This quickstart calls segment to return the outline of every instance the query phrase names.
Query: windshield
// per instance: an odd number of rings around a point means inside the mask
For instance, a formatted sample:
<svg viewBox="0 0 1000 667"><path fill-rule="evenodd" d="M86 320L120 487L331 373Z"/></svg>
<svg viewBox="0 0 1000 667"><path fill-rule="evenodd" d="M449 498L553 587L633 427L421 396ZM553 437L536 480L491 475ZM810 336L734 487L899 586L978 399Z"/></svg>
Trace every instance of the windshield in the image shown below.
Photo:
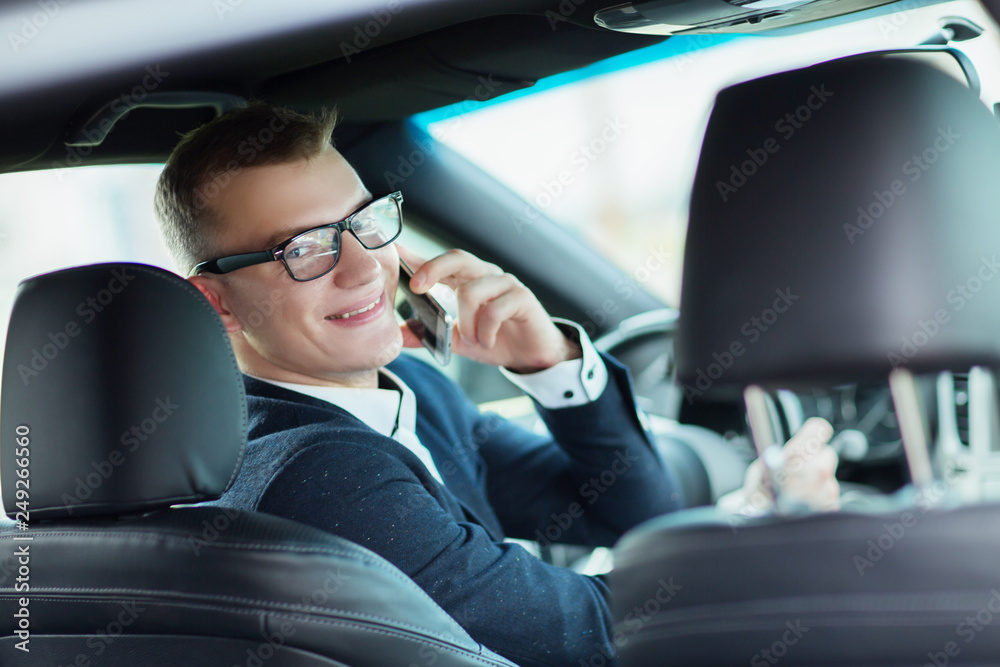
<svg viewBox="0 0 1000 667"><path fill-rule="evenodd" d="M541 213L578 234L635 281L673 307L679 306L681 266L690 192L706 123L717 92L728 85L771 73L857 53L918 45L941 32L942 17L962 16L991 29L978 38L956 45L974 61L982 81L983 99L991 106L1000 96L994 74L1000 71L1000 42L991 20L977 2L966 0L921 7L912 2L893 6L892 14L877 10L835 21L826 28L776 36L676 36L656 46L539 83L535 88L488 104L464 103L418 117L434 137L469 158L518 194L535 210L525 210L525 217Z"/></svg>

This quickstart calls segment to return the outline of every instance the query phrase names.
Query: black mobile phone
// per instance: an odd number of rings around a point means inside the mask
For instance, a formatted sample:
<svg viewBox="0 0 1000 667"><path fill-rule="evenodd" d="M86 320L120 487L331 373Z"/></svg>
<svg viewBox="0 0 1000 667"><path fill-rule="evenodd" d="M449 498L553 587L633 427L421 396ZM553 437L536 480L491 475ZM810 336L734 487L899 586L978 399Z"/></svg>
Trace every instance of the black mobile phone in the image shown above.
<svg viewBox="0 0 1000 667"><path fill-rule="evenodd" d="M457 304L453 293L445 285L435 285L425 294L416 294L410 289L409 284L413 271L401 258L397 297L395 305L397 312L409 328L418 338L439 364L446 365L450 360L455 307Z"/></svg>

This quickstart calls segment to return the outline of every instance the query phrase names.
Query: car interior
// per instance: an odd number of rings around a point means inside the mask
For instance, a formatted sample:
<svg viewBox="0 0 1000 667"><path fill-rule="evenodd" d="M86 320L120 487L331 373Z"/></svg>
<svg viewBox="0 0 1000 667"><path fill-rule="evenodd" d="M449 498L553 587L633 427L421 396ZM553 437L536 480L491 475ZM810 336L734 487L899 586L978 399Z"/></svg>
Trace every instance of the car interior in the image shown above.
<svg viewBox="0 0 1000 667"><path fill-rule="evenodd" d="M3 664L70 665L93 659L106 664L180 665L232 665L252 659L290 666L407 664L419 656L431 656L438 665L512 665L475 642L411 580L375 554L333 534L278 517L196 504L216 499L231 483L243 460L248 422L242 376L219 318L192 286L169 271L137 264L96 264L48 274L24 283L10 330L8 353L30 355L39 334L74 318L77 304L115 280L128 282L99 318L73 336L45 374L26 386L15 372L6 376L9 414L20 414L23 456L30 458L30 517L40 523L6 535L16 554L28 545L33 587L49 591L26 605L34 634L27 660L15 633L0 640ZM34 442L63 442L66 450L34 455ZM118 436L123 423L138 425L128 445ZM92 391L81 391L80 377L100 378ZM124 392L128 400L108 401L108 393L97 386Z"/></svg>
<svg viewBox="0 0 1000 667"><path fill-rule="evenodd" d="M972 301L950 315L906 365L896 364L885 353L945 304L939 287L967 280L996 241L993 151L1000 147L997 121L963 82L918 62L880 55L839 60L748 82L720 92L709 126L693 191L678 342L680 381L691 381L727 353L732 367L719 381L744 386L795 387L887 378L904 435L911 484L895 496L859 496L843 502L841 512L812 514L789 508L785 515L733 520L702 511L666 515L632 531L616 546L612 584L620 627L631 639L621 650L627 664L662 665L655 656L674 655L684 664L736 664L768 647L792 623L802 635L785 647L795 664L920 664L954 640L964 659L989 664L996 654L994 631L981 624L972 643L956 635L956 626L980 613L992 595L995 505L962 503L959 484L924 474L920 449L927 409L916 378L997 364L996 308L987 300ZM718 175L746 155L744 146L765 145L784 109L797 107L818 90L829 96L807 126L780 146L781 160L763 165L728 202L718 195ZM895 184L914 155L914 145L943 149L904 193L852 244L843 227L872 196L871 183ZM637 627L626 626L627 615L667 578L689 585ZM764 305L779 311L772 335L750 342L740 329ZM752 213L768 220L775 233L764 236L744 222ZM940 140L948 130L974 139L965 144ZM893 266L892 280L875 280L885 265ZM688 295L706 293L717 298L688 300ZM997 400L994 394L985 397L988 411Z"/></svg>
<svg viewBox="0 0 1000 667"><path fill-rule="evenodd" d="M991 624L1000 607L993 557L1000 441L995 370L1000 364L994 287L1000 102L1000 6L975 0L507 0L207 2L15 0L0 7L6 49L0 56L0 210L1 301L10 307L0 393L0 610L0 663L15 665L512 665L471 637L407 577L379 556L343 538L272 516L198 505L219 498L240 470L247 432L246 398L228 338L208 303L166 263L128 250L156 237L151 198L125 199L133 167L150 183L183 133L253 99L306 112L337 106L342 118L333 141L373 192L402 190L409 244L426 254L459 246L520 277L552 315L580 322L598 348L626 364L662 456L679 478L687 509L652 520L625 535L613 549L525 543L538 558L609 580L620 664L985 665L999 663L1000 632ZM747 464L817 415L831 422L842 510L819 513L775 501L778 510L733 516L713 505L742 484ZM535 429L543 428L528 399L490 368L457 358L445 369L480 406ZM74 198L98 172L122 181L107 205L115 220L92 232ZM633 213L641 189L657 209L676 199L679 213ZM664 151L650 127L690 149ZM625 255L612 237L634 238L637 250Z"/></svg>

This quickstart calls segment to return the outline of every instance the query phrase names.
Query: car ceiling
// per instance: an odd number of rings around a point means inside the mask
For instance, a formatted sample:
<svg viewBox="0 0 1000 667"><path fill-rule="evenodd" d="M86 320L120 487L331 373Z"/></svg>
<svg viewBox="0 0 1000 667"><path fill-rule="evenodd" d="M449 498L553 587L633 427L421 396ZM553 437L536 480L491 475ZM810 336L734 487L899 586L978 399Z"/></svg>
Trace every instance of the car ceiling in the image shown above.
<svg viewBox="0 0 1000 667"><path fill-rule="evenodd" d="M419 112L467 100L485 100L533 85L537 80L664 41L665 37L612 32L596 26L591 17L617 0L99 0L7 0L0 5L0 34L9 43L0 47L0 173L75 165L163 162L181 135L212 118L217 111L207 106L188 108L136 108L116 124L100 146L71 148L65 145L97 111L149 81L155 94L190 93L202 99L221 94L260 99L302 110L337 104L344 120L335 133L336 143L369 182L377 182L384 166L419 139L420 129L404 120ZM433 222L442 238L454 233L473 251L516 272L540 297L550 296L552 313L575 318L617 299L613 286L622 280L621 271L592 260L593 252L565 231L548 225L530 225L513 241L502 242L510 222L503 217L524 204L514 194L444 147L408 184L407 209ZM622 319L663 305L645 292L628 301L605 323L609 328ZM488 224L469 226L467 220L484 217L484 211L499 217ZM554 262L563 268L556 272L542 270ZM460 172L461 179L442 177Z"/></svg>
<svg viewBox="0 0 1000 667"><path fill-rule="evenodd" d="M163 161L181 134L210 119L217 112L210 107L164 108L138 107L121 120L100 146L72 149L64 144L100 109L134 90L148 101L163 93L225 94L257 98L303 110L337 104L345 121L337 135L338 145L348 146L375 126L464 100L484 100L533 85L536 80L663 41L666 37L616 33L595 26L593 13L615 3L609 0L287 0L280 2L249 0L7 0L0 9L0 31L9 43L0 52L0 172L74 165ZM140 87L144 81L155 83L148 98Z"/></svg>
<svg viewBox="0 0 1000 667"><path fill-rule="evenodd" d="M399 0L265 3L242 0L153 2L146 0L54 0L7 3L0 11L0 31L9 41L0 57L0 146L0 171L51 167L67 161L66 137L102 107L146 81L155 93L208 91L258 98L304 110L337 103L343 114L346 141L363 127L468 99L482 100L532 85L537 79L661 41L665 38L615 33L595 27L589 17L606 1L561 0ZM163 161L179 135L214 116L213 109L137 109L116 125L104 143L93 150L76 150L72 164ZM44 17L41 7L47 3L52 14ZM151 70L159 73L160 82L147 76ZM26 25L34 15L37 31Z"/></svg>

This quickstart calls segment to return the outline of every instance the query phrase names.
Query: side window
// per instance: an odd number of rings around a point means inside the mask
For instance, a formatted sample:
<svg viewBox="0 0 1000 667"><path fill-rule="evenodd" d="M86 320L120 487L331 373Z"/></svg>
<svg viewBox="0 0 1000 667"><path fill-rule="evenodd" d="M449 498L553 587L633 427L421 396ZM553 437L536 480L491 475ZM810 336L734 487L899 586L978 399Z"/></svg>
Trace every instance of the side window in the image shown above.
<svg viewBox="0 0 1000 667"><path fill-rule="evenodd" d="M19 282L25 278L73 266L112 261L131 261L149 264L173 270L173 265L159 235L153 212L153 194L161 165L128 165L124 166L102 166L5 174L0 177L0 282L0 340L5 340L10 310Z"/></svg>

